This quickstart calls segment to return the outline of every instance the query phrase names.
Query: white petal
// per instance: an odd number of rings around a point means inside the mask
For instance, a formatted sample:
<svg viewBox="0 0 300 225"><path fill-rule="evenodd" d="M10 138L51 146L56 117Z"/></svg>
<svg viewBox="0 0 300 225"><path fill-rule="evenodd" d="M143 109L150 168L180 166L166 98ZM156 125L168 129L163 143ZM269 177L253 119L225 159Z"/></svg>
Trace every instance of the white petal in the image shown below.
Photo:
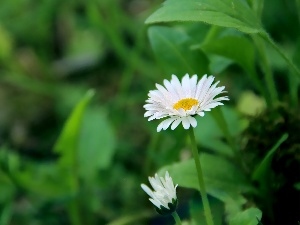
<svg viewBox="0 0 300 225"><path fill-rule="evenodd" d="M201 111L202 112L198 112L197 114L202 117L206 114L205 113Z"/></svg>
<svg viewBox="0 0 300 225"><path fill-rule="evenodd" d="M149 200L158 208L160 208L163 206L168 209L169 209L168 204L173 202L172 201L172 200L177 198L176 195L176 189L178 185L174 186L172 178L170 177L168 172L166 170L165 177L159 177L156 173L154 177L149 177L149 181L152 186L154 190L155 191L149 190L151 189L147 186L143 184L141 184L142 189L150 196Z"/></svg>
<svg viewBox="0 0 300 225"><path fill-rule="evenodd" d="M197 121L194 117L188 116L190 117L187 117L191 125L191 126L195 128L197 125Z"/></svg>
<svg viewBox="0 0 300 225"><path fill-rule="evenodd" d="M144 117L148 117L154 114L156 112L154 111L146 111L146 114L145 112Z"/></svg>
<svg viewBox="0 0 300 225"><path fill-rule="evenodd" d="M156 84L156 88L163 94L167 93L167 91L162 85L158 84Z"/></svg>
<svg viewBox="0 0 300 225"><path fill-rule="evenodd" d="M214 77L213 76L209 76L205 82L204 83L202 89L198 98L198 99L201 103L204 98L206 94L214 80Z"/></svg>
<svg viewBox="0 0 300 225"><path fill-rule="evenodd" d="M156 119L157 119L156 114L153 115L148 118L148 122L149 121Z"/></svg>
<svg viewBox="0 0 300 225"><path fill-rule="evenodd" d="M173 122L171 126L171 130L173 130L181 123L182 119L180 118L177 119Z"/></svg>
<svg viewBox="0 0 300 225"><path fill-rule="evenodd" d="M153 198L153 196L154 196L152 191L147 185L143 184L141 184L141 188L151 197Z"/></svg>
<svg viewBox="0 0 300 225"><path fill-rule="evenodd" d="M167 171L166 170L165 177L166 180L170 178L169 172Z"/></svg>
<svg viewBox="0 0 300 225"><path fill-rule="evenodd" d="M186 111L183 109L181 108L177 110L179 112L180 116L184 117L185 115L186 117Z"/></svg>
<svg viewBox="0 0 300 225"><path fill-rule="evenodd" d="M166 120L165 121L165 122L163 126L163 130L166 130L170 125L176 118L170 118Z"/></svg>
<svg viewBox="0 0 300 225"><path fill-rule="evenodd" d="M201 81L200 79L197 85L195 98L198 99L199 99L199 96L201 92L203 85L207 78L207 74L205 74L201 79Z"/></svg>
<svg viewBox="0 0 300 225"><path fill-rule="evenodd" d="M159 208L163 205L157 200L155 200L150 198L149 200L158 208Z"/></svg>
<svg viewBox="0 0 300 225"><path fill-rule="evenodd" d="M183 89L179 80L177 76L176 75L172 75L171 83L174 87L180 98L183 98L184 96L184 94Z"/></svg>
<svg viewBox="0 0 300 225"><path fill-rule="evenodd" d="M191 96L189 97L195 98L196 94L195 96L196 93L197 83L198 76L195 74L191 77L190 82L191 92Z"/></svg>
<svg viewBox="0 0 300 225"><path fill-rule="evenodd" d="M187 117L184 117L182 120L182 122L184 129L189 129L190 125L190 123Z"/></svg>
<svg viewBox="0 0 300 225"><path fill-rule="evenodd" d="M200 108L205 111L209 111L213 108L214 108L219 105L223 105L223 103L221 102L210 102L210 103L205 105Z"/></svg>
<svg viewBox="0 0 300 225"><path fill-rule="evenodd" d="M191 90L190 83L190 79L188 74L186 74L182 79L182 87L185 94L185 97L189 97L191 94L190 95Z"/></svg>
<svg viewBox="0 0 300 225"><path fill-rule="evenodd" d="M176 90L175 89L175 88L169 81L165 79L164 82L164 84L168 91L171 92L174 102L175 101L179 99L179 96Z"/></svg>
<svg viewBox="0 0 300 225"><path fill-rule="evenodd" d="M159 124L157 128L157 132L160 132L163 128L166 120L163 121Z"/></svg>

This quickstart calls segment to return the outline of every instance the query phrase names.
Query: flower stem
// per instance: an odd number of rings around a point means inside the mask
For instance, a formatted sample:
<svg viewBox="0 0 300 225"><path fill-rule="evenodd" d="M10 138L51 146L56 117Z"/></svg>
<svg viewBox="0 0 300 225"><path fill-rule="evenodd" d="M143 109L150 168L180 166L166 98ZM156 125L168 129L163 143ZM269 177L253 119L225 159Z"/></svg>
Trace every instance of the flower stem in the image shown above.
<svg viewBox="0 0 300 225"><path fill-rule="evenodd" d="M206 221L207 225L214 225L213 218L212 220L212 215L208 199L207 195L204 181L203 176L201 165L197 148L194 132L193 128L190 128L188 131L190 136L191 142L192 151L196 167L198 175L198 179L199 183L201 197L202 199Z"/></svg>
<svg viewBox="0 0 300 225"><path fill-rule="evenodd" d="M176 225L181 225L181 223L182 225L181 220L179 216L175 210L172 214L173 217L176 223Z"/></svg>

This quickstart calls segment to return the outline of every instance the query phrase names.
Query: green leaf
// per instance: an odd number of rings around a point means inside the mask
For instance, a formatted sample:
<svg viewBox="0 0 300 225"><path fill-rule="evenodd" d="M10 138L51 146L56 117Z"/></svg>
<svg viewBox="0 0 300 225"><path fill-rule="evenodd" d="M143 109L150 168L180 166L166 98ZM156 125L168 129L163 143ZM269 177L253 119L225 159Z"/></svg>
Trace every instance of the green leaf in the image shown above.
<svg viewBox="0 0 300 225"><path fill-rule="evenodd" d="M200 157L201 164L202 166L207 193L225 203L225 211L228 218L230 218L242 210L243 205L247 202L245 198L241 194L247 192L254 191L253 187L252 187L244 174L234 165L225 159L215 155L211 155L206 153L202 153ZM160 176L161 175L165 174L165 171L169 171L170 175L175 183L182 187L193 188L199 190L198 177L193 159L181 162L171 165L163 167L159 172Z"/></svg>
<svg viewBox="0 0 300 225"><path fill-rule="evenodd" d="M94 95L94 91L89 90L85 95L79 102L74 109L66 122L62 131L54 147L54 151L60 154L61 156L59 161L62 166L70 167L71 166L77 164L77 153L80 135L80 131L84 112L88 104Z"/></svg>
<svg viewBox="0 0 300 225"><path fill-rule="evenodd" d="M164 2L163 6L151 15L146 21L147 24L162 22L185 21L191 21L204 22L213 25L234 28L246 33L258 33L263 30L260 22L255 14L245 1L239 0L187 0L183 1L179 0L168 0Z"/></svg>
<svg viewBox="0 0 300 225"><path fill-rule="evenodd" d="M227 67L234 63L232 60L222 56L216 55L210 55L209 58L210 63L209 68L209 72L210 70L212 74L219 74L223 72Z"/></svg>
<svg viewBox="0 0 300 225"><path fill-rule="evenodd" d="M235 166L228 161L220 157L205 153L201 153L200 159L202 166L204 177L204 179L208 193L215 197L224 202L234 199L237 197L237 201L242 200L238 197L240 193L251 190L252 188L249 183L244 174ZM190 188L199 189L197 172L195 168L194 159L188 160L164 167L158 172L163 175L167 170L172 177L175 183L176 183L183 187Z"/></svg>
<svg viewBox="0 0 300 225"><path fill-rule="evenodd" d="M205 43L200 47L206 52L211 53L226 57L236 62L241 66L248 72L252 73L255 72L255 55L254 46L246 37L242 36L225 36Z"/></svg>
<svg viewBox="0 0 300 225"><path fill-rule="evenodd" d="M183 75L187 73L192 74L203 74L207 73L208 69L208 59L202 51L198 49L191 49L192 43L193 45L191 38L182 30L167 27L157 26L153 26L148 29L148 34L152 48L158 60L161 64L167 74L171 75L172 74Z"/></svg>
<svg viewBox="0 0 300 225"><path fill-rule="evenodd" d="M268 152L266 156L264 158L258 165L254 171L252 175L252 180L257 181L260 183L260 187L264 190L266 190L266 189L269 184L269 180L268 178L270 177L271 165L273 157L280 145L288 138L288 134L284 133L282 136L276 143Z"/></svg>
<svg viewBox="0 0 300 225"><path fill-rule="evenodd" d="M252 207L245 210L236 214L229 222L229 225L257 225L262 216L262 213L260 209Z"/></svg>
<svg viewBox="0 0 300 225"><path fill-rule="evenodd" d="M264 4L264 0L247 0L249 4L257 14L260 18L263 10Z"/></svg>
<svg viewBox="0 0 300 225"><path fill-rule="evenodd" d="M225 135L220 126L217 122L214 117L214 112L209 112L203 117L197 117L197 121L198 125L195 129L195 134L197 142L202 146L210 149L215 151L215 152L223 154L228 156L232 156L234 151L227 145L231 143L226 143L221 140ZM242 131L243 127L243 121L239 117L237 111L230 107L224 106L220 109L224 115L225 121L228 127L228 130L232 136L236 136Z"/></svg>
<svg viewBox="0 0 300 225"><path fill-rule="evenodd" d="M189 201L189 206L191 218L193 222L192 224L199 225L206 225L205 215L202 213L198 213L204 211L204 208L200 196L196 196L198 197L193 197L193 199ZM210 205L213 218L214 222L215 225L221 225L223 220L224 208L224 203L214 198L210 198Z"/></svg>
<svg viewBox="0 0 300 225"><path fill-rule="evenodd" d="M108 121L106 114L103 109L98 107L88 108L84 115L82 127L80 134L79 148L78 150L79 172L82 177L86 178L93 177L96 173L98 169L105 169L109 167L111 163L115 148L115 136L112 128Z"/></svg>
<svg viewBox="0 0 300 225"><path fill-rule="evenodd" d="M225 57L232 60L242 67L247 73L252 81L260 92L264 95L264 89L258 76L255 67L255 47L252 42L251 42L244 36L228 35L230 36L225 36L205 42L200 48L205 52Z"/></svg>

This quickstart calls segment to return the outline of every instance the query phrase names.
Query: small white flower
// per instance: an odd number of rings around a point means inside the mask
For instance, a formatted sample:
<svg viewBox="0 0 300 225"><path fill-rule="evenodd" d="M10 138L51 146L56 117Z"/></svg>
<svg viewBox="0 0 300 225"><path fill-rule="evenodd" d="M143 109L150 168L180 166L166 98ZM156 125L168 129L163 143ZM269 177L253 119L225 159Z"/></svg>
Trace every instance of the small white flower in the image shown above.
<svg viewBox="0 0 300 225"><path fill-rule="evenodd" d="M166 171L165 178L161 177L159 178L157 174L155 174L155 177L149 177L149 181L154 191L151 190L147 185L143 184L141 184L142 189L150 196L149 200L154 204L158 213L163 214L168 214L174 212L176 208L177 204L177 202L176 189L178 185L174 186L172 178L169 175L168 171Z"/></svg>
<svg viewBox="0 0 300 225"><path fill-rule="evenodd" d="M191 126L196 128L197 122L194 116L197 115L204 116L204 111L209 111L219 105L224 105L221 101L230 99L226 96L215 98L218 94L224 93L225 86L217 87L219 81L212 85L215 77L211 75L209 76L205 75L198 81L197 74L190 77L187 73L180 82L176 75L172 75L172 81L164 80L164 86L157 84L156 85L157 90L151 90L148 95L149 96L144 107L146 110L145 117L149 117L147 121L169 117L160 123L157 128L157 131L166 130L171 124L171 129L174 130L181 122L185 130Z"/></svg>

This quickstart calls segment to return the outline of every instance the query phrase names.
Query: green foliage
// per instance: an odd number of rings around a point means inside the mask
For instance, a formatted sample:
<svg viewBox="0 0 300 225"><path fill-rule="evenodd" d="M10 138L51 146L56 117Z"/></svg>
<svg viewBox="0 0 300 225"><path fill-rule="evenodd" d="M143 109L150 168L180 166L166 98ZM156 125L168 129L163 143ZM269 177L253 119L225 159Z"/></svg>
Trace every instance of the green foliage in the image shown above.
<svg viewBox="0 0 300 225"><path fill-rule="evenodd" d="M216 54L230 59L240 65L248 74L251 80L262 94L266 96L266 94L260 82L260 79L257 74L255 66L255 52L254 45L246 37L242 36L225 35L219 38L209 40L201 45L201 49L208 53Z"/></svg>
<svg viewBox="0 0 300 225"><path fill-rule="evenodd" d="M79 174L84 178L94 178L94 177L99 169L106 169L110 167L112 162L112 158L115 150L115 136L113 130L111 126L107 120L107 117L101 108L97 107L86 109L82 124L82 128L80 134L78 146L78 154Z"/></svg>
<svg viewBox="0 0 300 225"><path fill-rule="evenodd" d="M192 219L193 224L201 225L205 225L206 223L204 214L198 213L202 211L203 211L203 204L201 203L201 199L199 198L194 197L189 203L190 210L190 214ZM224 211L224 204L220 201L216 199L211 198L210 200L212 200L210 202L213 214L214 224L219 225L223 224L222 223Z"/></svg>
<svg viewBox="0 0 300 225"><path fill-rule="evenodd" d="M253 170L252 179L255 181L259 182L259 186L261 189L262 190L262 194L268 194L266 193L270 192L270 185L271 177L272 172L271 167L272 160L276 151L283 142L288 138L288 134L283 134L282 136L276 143L268 152L267 154L258 165L254 171Z"/></svg>
<svg viewBox="0 0 300 225"><path fill-rule="evenodd" d="M239 213L232 218L229 223L231 225L257 225L260 220L262 216L262 211L257 208L249 208Z"/></svg>
<svg viewBox="0 0 300 225"><path fill-rule="evenodd" d="M226 160L220 157L209 154L204 153L200 156L200 160L203 168L204 178L206 182L207 188L209 193L215 197L223 200L223 193L227 191L231 192L232 194L236 194L247 191L251 190L252 188L249 182L241 171L237 170L236 167ZM192 159L177 163L163 168L160 172L162 175L166 171L168 171L174 180L175 183L177 183L181 186L185 187L198 189L197 179L197 175L194 166L194 162ZM216 164L219 167L215 167Z"/></svg>
<svg viewBox="0 0 300 225"><path fill-rule="evenodd" d="M254 190L249 181L241 171L235 166L225 159L220 157L209 154L202 153L200 159L203 171L205 184L209 194L225 203L225 210L229 218L233 218L232 217L242 210L242 206L246 201L244 197L240 194ZM176 163L162 168L159 172L161 175L165 173L165 171L169 171L171 177L173 178L174 182L179 184L179 186L189 188L199 189L197 180L198 178L195 168L194 160L190 159L183 162Z"/></svg>
<svg viewBox="0 0 300 225"><path fill-rule="evenodd" d="M229 36L225 36L215 39L211 40L208 42L204 43L201 47L206 52L220 55L231 59L239 64L248 72L252 74L255 73L255 53L253 44L245 37L243 36L231 36L227 35Z"/></svg>
<svg viewBox="0 0 300 225"><path fill-rule="evenodd" d="M246 33L258 33L263 31L260 23L256 16L246 3L242 1L238 0L224 0L226 1L218 0L188 0L183 2L179 0L167 0L160 9L159 9L149 17L146 21L146 23L168 22L179 21L183 21L204 22L213 25L234 28Z"/></svg>
<svg viewBox="0 0 300 225"><path fill-rule="evenodd" d="M244 126L244 121L240 119L237 111L232 108L224 106L220 111L215 111L219 109L214 109L213 113L208 113L203 117L198 119L198 125L195 129L195 135L198 142L201 146L205 147L214 151L219 154L222 154L230 157L234 155L234 150L231 145L233 144L231 139L239 134L242 130ZM227 138L227 143L223 141L224 137ZM205 128L205 132L203 132L203 128ZM222 120L224 116L225 121Z"/></svg>
<svg viewBox="0 0 300 225"><path fill-rule="evenodd" d="M299 76L300 54L300 1L226 0L167 0L160 6L160 1L110 0L73 1L47 0L38 2L33 0L2 0L0 10L0 201L0 225L37 224L49 225L142 224L173 224L172 217L158 217L139 185L156 171L161 174L168 170L178 186L178 215L184 219L183 224L196 225L205 224L202 202L198 193L197 175L190 151L186 132L181 125L173 131L169 129L157 134L156 127L160 121L148 121L143 117L144 111L142 107L147 97L147 92L154 89L154 84L159 83L175 74L181 77L185 74L213 74L224 88L230 100L202 117L196 116L198 126L194 129L215 224L242 225L271 224L296 224L299 219L298 202L300 189L298 169L299 165Z"/></svg>
<svg viewBox="0 0 300 225"><path fill-rule="evenodd" d="M61 166L65 167L69 167L76 166L78 162L78 158L77 154L80 137L80 131L84 113L87 106L94 94L94 91L90 90L86 94L74 109L72 113L65 124L62 132L56 143L54 148L55 152L59 153L61 154L60 161Z"/></svg>
<svg viewBox="0 0 300 225"><path fill-rule="evenodd" d="M197 49L191 49L191 45L193 44L192 39L182 30L176 30L171 28L159 26L153 26L148 29L148 33L151 45L158 60L161 64L166 74L174 74L183 75L187 73L192 74L205 74L208 70L208 59L201 50Z"/></svg>

